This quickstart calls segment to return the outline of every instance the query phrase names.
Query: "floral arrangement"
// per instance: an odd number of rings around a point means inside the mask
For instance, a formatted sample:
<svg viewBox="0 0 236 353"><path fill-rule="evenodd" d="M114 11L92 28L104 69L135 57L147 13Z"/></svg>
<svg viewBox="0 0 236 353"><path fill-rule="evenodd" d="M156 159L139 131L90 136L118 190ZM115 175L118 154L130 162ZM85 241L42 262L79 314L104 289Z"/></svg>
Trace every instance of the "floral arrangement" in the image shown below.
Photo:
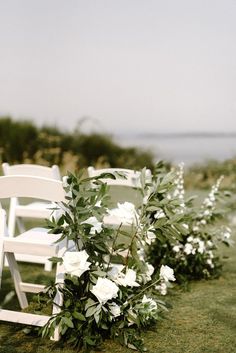
<svg viewBox="0 0 236 353"><path fill-rule="evenodd" d="M111 338L130 348L144 352L145 348L139 334L143 329L156 323L168 307L162 299L174 281L181 282L193 279L207 278L219 274L220 262L215 253L218 242L229 244L231 231L228 227L213 227L221 213L216 206L220 196L219 189L222 178L218 180L199 208L193 207L193 198L185 199L183 175L183 164L176 170L167 171L165 165L161 162L156 165L152 180L145 181L145 169L141 171L141 192L143 196L143 203L138 210L130 203L118 204L116 209L109 209L109 189L103 179L116 178L116 175L108 173L92 178L83 178L82 173L77 176L69 174L65 188L67 192L67 203L62 204L59 216L48 224L52 232L61 234L61 239L65 238L73 244L73 248L66 252L62 258L57 258L52 260L63 262L67 275L64 286L57 288L63 293L64 301L61 311L52 317L42 331L44 336L52 336L56 327L60 327L60 333L63 339L79 348L83 348L88 351L102 343L104 339ZM52 302L55 295L56 286L49 288L45 294L41 294L42 302ZM104 221L105 217L110 215L120 218L120 224L115 227L108 226Z"/></svg>
<svg viewBox="0 0 236 353"><path fill-rule="evenodd" d="M156 203L161 206L157 217L162 220L160 232L164 235L166 224L172 223L172 228L177 232L175 240L157 237L156 240L148 250L148 257L150 262L155 266L167 263L174 268L177 281L183 283L193 279L197 279L215 277L219 275L221 270L221 263L216 253L216 251L220 243L231 245L231 231L229 227L218 224L218 220L224 216L224 210L220 209L221 202L225 200L225 195L228 196L228 193L223 193L218 190L224 177L220 177L213 186L209 194L198 207L192 205L194 197L185 200L183 163L176 170L175 178L170 182L172 184L163 193L159 194L160 182L157 181L166 179L166 173L159 174L158 178L154 176L154 184L156 186L153 197ZM163 201L169 199L175 204L175 208L171 214L167 208L162 205ZM178 218L179 225L172 222Z"/></svg>
<svg viewBox="0 0 236 353"><path fill-rule="evenodd" d="M61 239L66 238L69 242L73 241L73 248L66 252L62 258L56 258L52 260L63 262L67 275L64 286L57 288L63 293L64 303L59 313L52 317L42 331L44 336L51 336L56 327L60 327L60 333L63 339L79 348L89 350L93 347L97 347L106 338L112 338L116 340L130 348L144 351L144 346L139 334L142 329L156 322L168 308L161 298L160 292L169 287L171 281L175 281L174 272L168 265L163 265L156 269L148 263L142 254L143 250L152 237L147 229L148 222L142 223L144 219L129 201L119 205L116 210L108 210L109 201L107 185L101 179L115 176L106 174L93 178L83 178L81 174L77 177L71 174L67 178L67 202L62 205L60 216L49 223L52 232L61 234ZM115 215L121 219L121 223L117 228L108 227L103 223L104 215ZM51 302L55 295L56 286L48 288L46 294L41 294L42 301ZM129 225L128 229L121 226L124 221Z"/></svg>

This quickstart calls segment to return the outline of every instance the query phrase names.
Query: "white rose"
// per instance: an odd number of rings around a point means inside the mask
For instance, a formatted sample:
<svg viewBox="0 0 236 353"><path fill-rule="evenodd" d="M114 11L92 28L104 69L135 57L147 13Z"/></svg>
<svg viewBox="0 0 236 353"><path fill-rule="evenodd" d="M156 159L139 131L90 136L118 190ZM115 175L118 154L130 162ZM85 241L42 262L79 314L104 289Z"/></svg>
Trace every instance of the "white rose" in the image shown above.
<svg viewBox="0 0 236 353"><path fill-rule="evenodd" d="M85 261L87 260L89 256L85 250L81 251L76 251L66 252L62 258L66 273L80 277L84 272L88 270L91 264L92 263Z"/></svg>
<svg viewBox="0 0 236 353"><path fill-rule="evenodd" d="M136 281L136 272L134 270L130 269L128 269L125 274L121 273L120 274L117 279L116 282L121 285L127 287L125 286L134 287L138 287L139 285Z"/></svg>
<svg viewBox="0 0 236 353"><path fill-rule="evenodd" d="M111 270L108 273L109 277L116 283L123 286L136 287L140 285L136 282L136 273L134 270L130 269L127 270L125 274L121 271L125 268L124 267L123 265L115 265L117 266L113 266Z"/></svg>
<svg viewBox="0 0 236 353"><path fill-rule="evenodd" d="M116 317L120 316L121 312L120 306L113 302L109 305L109 307L110 311L113 317Z"/></svg>
<svg viewBox="0 0 236 353"><path fill-rule="evenodd" d="M110 280L106 278L98 278L96 285L91 289L91 292L96 296L100 303L105 303L109 300L117 297L119 289L117 285L113 282Z"/></svg>
<svg viewBox="0 0 236 353"><path fill-rule="evenodd" d="M164 280L166 282L171 281L175 281L174 273L173 269L166 265L162 265L160 271L160 278Z"/></svg>
<svg viewBox="0 0 236 353"><path fill-rule="evenodd" d="M134 204L133 204L129 202L126 202L122 204L120 203L117 204L118 207L114 209L108 210L108 214L111 216L112 216L116 217L120 219L121 223L123 222L129 224L137 223L138 219L139 218L135 208Z"/></svg>
<svg viewBox="0 0 236 353"><path fill-rule="evenodd" d="M87 224L92 225L91 229L90 230L90 234L95 234L96 232L99 233L102 231L102 222L99 222L96 217L92 216L94 217L90 217L86 220L80 223L83 224Z"/></svg>
<svg viewBox="0 0 236 353"><path fill-rule="evenodd" d="M152 275L154 271L154 268L151 264L147 263L146 262L147 268L147 272L146 272L149 276L153 276Z"/></svg>

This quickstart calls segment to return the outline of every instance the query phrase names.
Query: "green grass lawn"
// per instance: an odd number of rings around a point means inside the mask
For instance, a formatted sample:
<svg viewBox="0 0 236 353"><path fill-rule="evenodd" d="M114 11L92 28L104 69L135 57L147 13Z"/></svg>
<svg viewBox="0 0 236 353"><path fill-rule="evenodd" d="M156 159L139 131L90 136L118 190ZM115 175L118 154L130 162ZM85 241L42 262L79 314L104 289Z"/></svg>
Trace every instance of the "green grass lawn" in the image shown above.
<svg viewBox="0 0 236 353"><path fill-rule="evenodd" d="M166 314L166 318L157 325L143 334L144 341L150 353L231 353L236 352L236 251L235 247L229 248L222 247L220 251L223 257L224 266L222 276L218 279L206 281L192 282L188 291L184 291L177 287L166 299L174 307ZM9 324L0 322L0 353L42 353L46 352L63 353L69 353L76 352L76 350L63 345L63 343L54 343L46 339L41 339L34 330L26 334L25 329L22 325ZM34 275L41 281L44 282L49 280L43 271L41 266L21 264L23 280L27 280ZM106 341L102 348L104 353L127 353L132 351L111 341ZM7 269L4 270L3 285L0 294L0 303L7 293L13 289L11 278ZM15 296L8 305L9 308L18 304ZM234 238L236 241L236 231L234 231Z"/></svg>

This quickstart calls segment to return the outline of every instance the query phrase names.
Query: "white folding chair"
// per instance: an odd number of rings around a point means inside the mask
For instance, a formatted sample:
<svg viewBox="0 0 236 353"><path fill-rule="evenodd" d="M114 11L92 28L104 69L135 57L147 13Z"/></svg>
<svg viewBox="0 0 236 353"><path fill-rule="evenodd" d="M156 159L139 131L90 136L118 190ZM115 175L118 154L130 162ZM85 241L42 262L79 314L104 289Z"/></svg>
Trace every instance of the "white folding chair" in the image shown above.
<svg viewBox="0 0 236 353"><path fill-rule="evenodd" d="M109 193L111 200L111 205L116 206L118 202L122 203L127 201L134 204L137 207L141 206L143 201L143 196L141 192L141 183L140 178L142 172L129 169L119 168L110 168L96 169L91 166L88 169L88 177L94 177L99 176L104 173L110 173L115 175L117 179L105 178L101 180L109 186ZM151 179L151 171L148 169L146 169L145 174L145 179L150 182Z"/></svg>
<svg viewBox="0 0 236 353"><path fill-rule="evenodd" d="M144 196L141 191L141 172L129 169L117 168L112 168L96 169L90 166L88 169L88 177L94 177L99 176L104 173L110 173L116 176L116 179L108 178L100 179L109 186L110 203L112 208L116 208L118 203L123 203L127 202L132 203L137 210L143 203ZM122 230L129 231L132 225L124 220L114 215L106 215L103 220L104 224L109 227L116 229L122 225ZM150 170L146 168L145 175L145 181L151 181L152 176ZM127 239L123 237L119 237L119 242L127 243Z"/></svg>
<svg viewBox="0 0 236 353"><path fill-rule="evenodd" d="M52 204L44 201L38 201L32 200L26 204L21 204L19 198L13 197L10 201L8 221L8 232L10 237L13 237L15 235L15 231L16 223L20 233L25 232L25 226L22 218L26 218L43 219L48 218L52 212ZM30 164L24 164L10 165L7 163L3 163L2 167L4 175L26 175L35 176L58 180L61 180L61 177L59 169L57 165L53 165L52 167ZM45 270L51 271L52 267L51 262L45 261L45 258L41 257L37 257L27 256L23 258L19 255L17 259L22 261L39 263L45 264Z"/></svg>
<svg viewBox="0 0 236 353"><path fill-rule="evenodd" d="M4 255L6 256L11 274L13 279L16 292L20 305L22 309L26 308L28 304L27 298L25 292L37 293L46 289L43 285L32 283L27 283L23 282L17 265L15 254L25 254L49 257L61 257L66 250L67 246L66 241L55 242L59 240L60 235L52 234L48 234L47 229L41 228L34 228L22 233L16 237L7 237L6 216L4 209L0 209L0 279L1 277L4 260ZM2 176L0 179L0 199L15 197L27 197L41 199L51 202L58 202L65 201L65 193L63 188L62 181L30 176ZM0 320L39 326L44 326L51 316L26 313L18 311L4 310L0 308ZM64 284L64 272L63 265L58 263L56 269L55 283ZM53 307L53 314L58 312L63 299L59 290L56 295ZM54 339L59 339L59 334L57 330Z"/></svg>

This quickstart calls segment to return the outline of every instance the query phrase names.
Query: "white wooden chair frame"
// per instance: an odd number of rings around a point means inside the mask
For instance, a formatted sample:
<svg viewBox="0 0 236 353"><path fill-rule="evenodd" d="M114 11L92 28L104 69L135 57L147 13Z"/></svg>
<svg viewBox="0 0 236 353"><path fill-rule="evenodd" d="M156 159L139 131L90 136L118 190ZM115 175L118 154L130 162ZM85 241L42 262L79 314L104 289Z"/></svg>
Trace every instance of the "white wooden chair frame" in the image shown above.
<svg viewBox="0 0 236 353"><path fill-rule="evenodd" d="M104 173L111 173L113 174L117 172L124 174L126 178L118 177L115 179L107 178L101 179L111 188L111 198L114 198L113 203L117 205L117 202L125 202L125 201L133 203L137 208L141 205L143 201L143 197L140 192L141 184L140 180L141 172L129 169L119 168L112 168L96 169L91 166L88 169L88 177L95 177L100 175ZM104 224L109 227L116 228L120 227L121 223L120 219L114 216L106 215L103 220ZM151 181L151 171L148 169L146 169L145 177L147 181ZM122 228L127 231L131 226L124 223L122 223ZM112 194L112 189L118 191Z"/></svg>
<svg viewBox="0 0 236 353"><path fill-rule="evenodd" d="M46 229L42 228L37 228L27 231L16 237L7 237L6 214L4 210L0 208L0 281L1 281L4 258L6 256L11 274L13 279L16 292L22 310L28 306L26 292L36 293L43 291L46 287L39 284L23 282L16 262L15 253L35 255L43 255L49 257L55 256L60 258L67 249L67 244L65 240L55 244L61 235L48 234ZM32 197L45 199L51 202L58 202L65 201L65 195L61 181L52 180L44 178L25 176L4 176L0 178L0 199L14 197ZM0 320L38 326L44 326L52 316L26 313L17 311L0 309ZM64 280L64 269L62 264L58 263L56 269L55 283L63 286ZM63 301L62 295L58 290L54 302L52 314L59 312ZM53 339L59 340L59 330L57 327Z"/></svg>
<svg viewBox="0 0 236 353"><path fill-rule="evenodd" d="M10 237L15 236L15 232L16 224L20 233L24 232L25 228L23 218L45 219L50 217L52 205L51 203L43 201L37 201L31 202L25 205L20 204L19 198L12 197L10 201L8 221L8 233ZM30 164L22 164L10 165L7 163L3 163L2 167L4 175L23 175L36 176L40 177L53 179L57 180L61 180L60 171L57 165L53 165L52 167ZM17 260L21 260L26 262L30 262L44 264L46 271L51 271L52 267L52 263L48 261L46 257L29 255L25 257L18 253Z"/></svg>

